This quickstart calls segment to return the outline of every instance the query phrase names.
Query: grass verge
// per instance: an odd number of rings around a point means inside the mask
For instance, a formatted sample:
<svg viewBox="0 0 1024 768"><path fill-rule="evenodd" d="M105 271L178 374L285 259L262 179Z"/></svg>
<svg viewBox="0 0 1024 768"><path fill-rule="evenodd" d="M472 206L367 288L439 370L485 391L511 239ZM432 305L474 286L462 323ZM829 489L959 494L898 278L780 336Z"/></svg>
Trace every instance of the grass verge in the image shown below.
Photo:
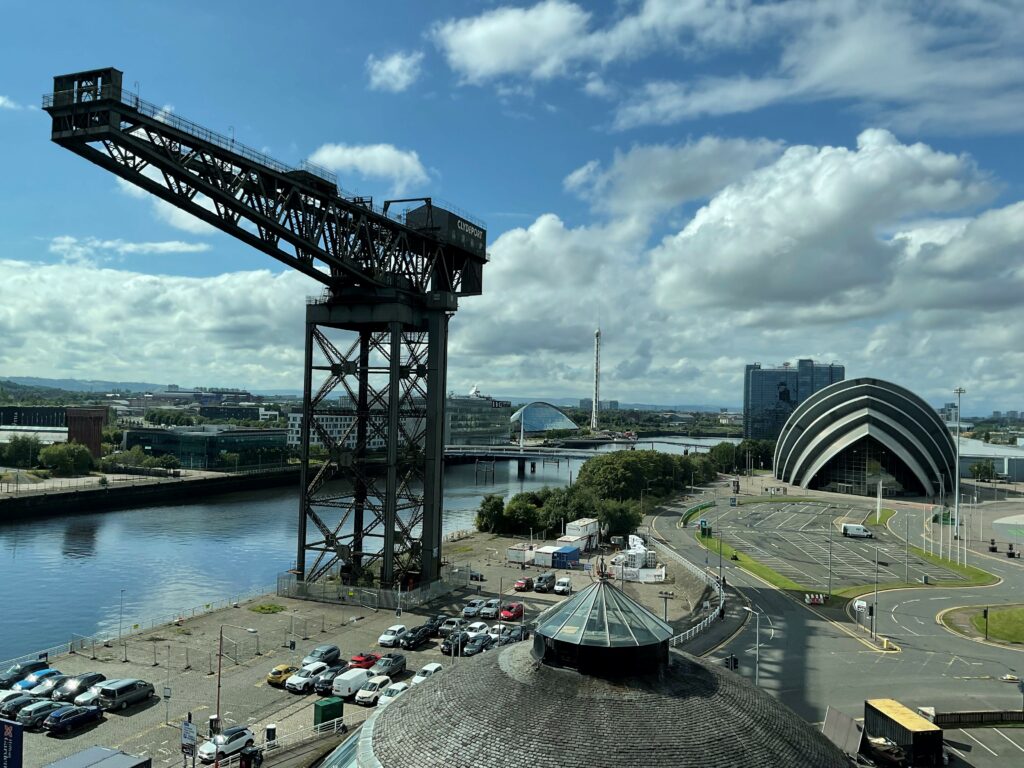
<svg viewBox="0 0 1024 768"><path fill-rule="evenodd" d="M732 560L734 555L736 556L735 562L746 570L756 575L776 587L783 590L805 591L805 588L763 564L736 550L719 539L715 539L711 542L700 536L700 532L696 531L695 536L696 540L713 555L718 556L720 552L722 558Z"/></svg>
<svg viewBox="0 0 1024 768"><path fill-rule="evenodd" d="M873 518L870 514L866 520L866 524L873 526L884 528L887 524L888 520L896 513L896 510L887 508L883 508L880 513L878 523L873 522Z"/></svg>
<svg viewBox="0 0 1024 768"><path fill-rule="evenodd" d="M1024 606L1015 607L989 608L988 631L989 638L1011 643L1024 643ZM973 626L981 634L985 633L985 619L980 608L970 619Z"/></svg>
<svg viewBox="0 0 1024 768"><path fill-rule="evenodd" d="M998 582L998 577L988 572L976 567L968 565L959 565L929 553L915 546L910 546L910 551L923 560L959 574L968 584L964 584L962 580L939 580L934 583L940 586L988 586Z"/></svg>
<svg viewBox="0 0 1024 768"><path fill-rule="evenodd" d="M285 607L281 605L272 603L267 603L248 607L250 611L260 614L275 614L284 611Z"/></svg>

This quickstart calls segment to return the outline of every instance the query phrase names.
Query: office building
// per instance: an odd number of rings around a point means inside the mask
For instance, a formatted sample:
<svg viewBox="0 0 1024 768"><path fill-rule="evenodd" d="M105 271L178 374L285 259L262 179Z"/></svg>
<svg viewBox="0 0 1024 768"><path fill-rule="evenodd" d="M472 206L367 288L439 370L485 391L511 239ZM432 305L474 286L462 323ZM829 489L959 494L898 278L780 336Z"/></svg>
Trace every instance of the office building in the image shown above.
<svg viewBox="0 0 1024 768"><path fill-rule="evenodd" d="M512 405L510 401L498 400L482 395L475 386L469 394L464 396L449 394L446 402L444 439L445 445L493 445L508 444L510 436L510 420L512 413Z"/></svg>
<svg viewBox="0 0 1024 768"><path fill-rule="evenodd" d="M776 440L784 424L799 404L818 391L845 378L845 367L836 363L820 364L808 359L799 359L795 367L788 363L776 368L762 368L759 362L745 366L743 421L744 437L763 440Z"/></svg>

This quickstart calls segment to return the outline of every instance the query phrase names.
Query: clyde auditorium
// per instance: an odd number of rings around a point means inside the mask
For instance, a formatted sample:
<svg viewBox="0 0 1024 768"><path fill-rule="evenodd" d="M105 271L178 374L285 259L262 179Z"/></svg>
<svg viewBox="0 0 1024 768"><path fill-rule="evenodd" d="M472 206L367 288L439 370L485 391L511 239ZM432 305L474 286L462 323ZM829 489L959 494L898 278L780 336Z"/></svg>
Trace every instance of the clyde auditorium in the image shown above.
<svg viewBox="0 0 1024 768"><path fill-rule="evenodd" d="M774 460L775 478L799 487L860 495L874 495L881 480L884 496L937 497L952 490L956 455L954 441L940 417L925 401L905 388L879 379L859 378L830 385L804 400L794 411L786 423L777 442Z"/></svg>

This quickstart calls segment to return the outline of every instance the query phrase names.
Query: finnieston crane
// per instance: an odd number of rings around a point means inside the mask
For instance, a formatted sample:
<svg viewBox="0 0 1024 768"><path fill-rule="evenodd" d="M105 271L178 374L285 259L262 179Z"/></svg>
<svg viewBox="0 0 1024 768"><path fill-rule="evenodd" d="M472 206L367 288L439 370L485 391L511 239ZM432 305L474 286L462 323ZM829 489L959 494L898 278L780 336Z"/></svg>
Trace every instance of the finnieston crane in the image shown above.
<svg viewBox="0 0 1024 768"><path fill-rule="evenodd" d="M434 205L430 197L386 202L378 209L369 198L341 196L334 174L305 162L295 169L123 91L121 70L106 68L54 77L53 93L43 97L43 108L52 116L52 141L324 284L323 295L307 300L298 538L295 570L298 580L315 581L332 572L355 578L370 572L381 586L409 586L439 579L441 562L443 444L448 324L461 296L480 295L486 255L486 227L468 215ZM314 433L327 453L323 464L310 465L310 441ZM328 429L327 420L348 425L339 436ZM390 208L395 202L419 204L398 214ZM327 398L340 387L340 406L331 407Z"/></svg>

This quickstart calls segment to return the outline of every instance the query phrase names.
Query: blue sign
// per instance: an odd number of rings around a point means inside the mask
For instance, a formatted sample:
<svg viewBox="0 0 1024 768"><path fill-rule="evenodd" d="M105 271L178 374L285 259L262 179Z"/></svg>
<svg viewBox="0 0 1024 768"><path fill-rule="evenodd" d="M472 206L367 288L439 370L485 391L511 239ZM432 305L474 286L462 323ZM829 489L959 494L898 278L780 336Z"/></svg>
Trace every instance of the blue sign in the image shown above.
<svg viewBox="0 0 1024 768"><path fill-rule="evenodd" d="M19 723L0 718L0 768L22 768L23 748L23 726Z"/></svg>

